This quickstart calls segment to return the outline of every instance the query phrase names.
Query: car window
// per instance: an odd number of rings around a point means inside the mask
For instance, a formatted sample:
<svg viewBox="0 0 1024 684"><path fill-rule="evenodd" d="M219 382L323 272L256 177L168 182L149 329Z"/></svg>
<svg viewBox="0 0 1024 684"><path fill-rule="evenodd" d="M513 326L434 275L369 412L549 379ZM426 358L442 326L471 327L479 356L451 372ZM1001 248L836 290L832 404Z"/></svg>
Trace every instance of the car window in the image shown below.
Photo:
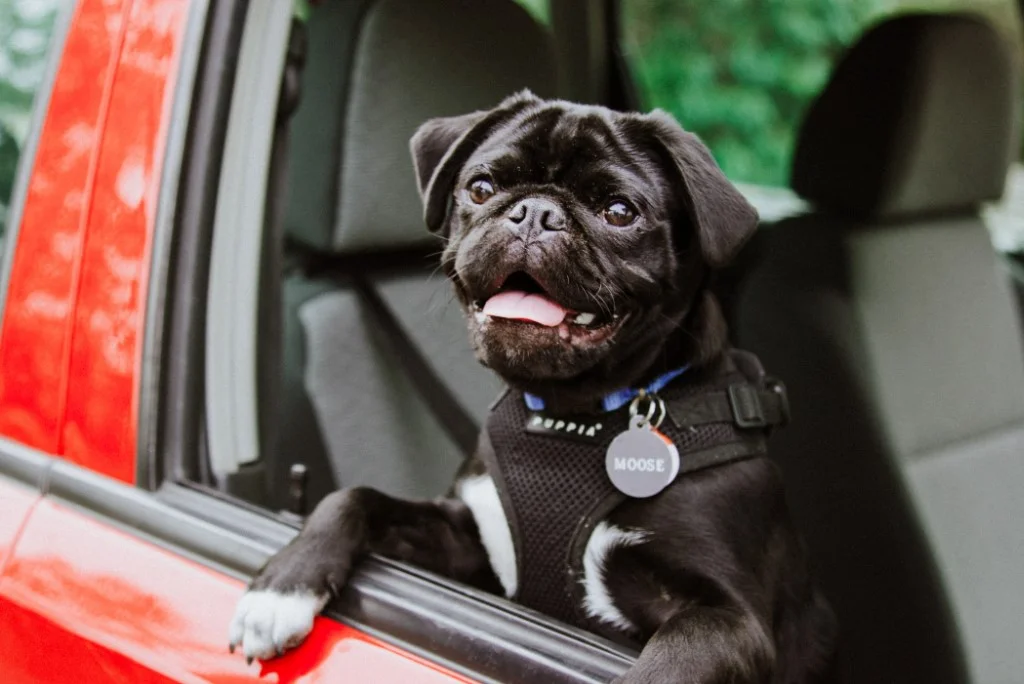
<svg viewBox="0 0 1024 684"><path fill-rule="evenodd" d="M965 9L985 14L1021 50L1021 27L1016 0L814 0L705 2L701 0L621 0L622 14L621 36L626 55L645 106L665 108L706 141L728 175L736 181L774 186L787 186L791 154L804 110L825 83L838 56L868 25L889 14L907 10L942 10Z"/></svg>
<svg viewBox="0 0 1024 684"><path fill-rule="evenodd" d="M59 12L70 0L0 0L0 246L6 232L9 210L18 164L26 143L34 113L34 105L45 74L49 50L55 39L55 29Z"/></svg>

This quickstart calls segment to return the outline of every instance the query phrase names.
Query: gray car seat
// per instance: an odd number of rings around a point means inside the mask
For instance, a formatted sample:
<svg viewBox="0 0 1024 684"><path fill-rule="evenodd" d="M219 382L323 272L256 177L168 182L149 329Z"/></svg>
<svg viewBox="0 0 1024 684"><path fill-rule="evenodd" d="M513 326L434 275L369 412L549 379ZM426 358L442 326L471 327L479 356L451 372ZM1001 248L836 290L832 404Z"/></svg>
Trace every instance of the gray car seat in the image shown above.
<svg viewBox="0 0 1024 684"><path fill-rule="evenodd" d="M338 486L369 485L401 497L435 496L445 491L462 457L389 350L348 278L356 273L370 280L468 412L481 419L500 388L496 379L473 360L461 314L436 266L440 244L431 240L424 224L407 143L424 119L491 107L511 93L527 86L542 96L555 96L556 67L549 34L512 0L355 0L325 3L314 11L308 25L308 53L301 104L292 124L289 159L290 183L285 225L292 268L284 283L284 373L278 438L267 462L273 501L280 505L287 501L288 467L303 462L309 470L307 493L311 504Z"/></svg>
<svg viewBox="0 0 1024 684"><path fill-rule="evenodd" d="M788 383L794 420L773 439L772 452L783 466L794 514L809 543L822 582L841 619L843 671L847 682L1020 682L1024 677L1024 495L1024 339L1010 281L980 218L979 205L1000 196L1016 140L1021 92L1013 55L990 25L966 16L909 15L871 29L842 60L802 126L792 174L793 188L813 206L810 213L761 229L754 246L762 261L742 284L735 315L737 343L761 355L766 366Z"/></svg>

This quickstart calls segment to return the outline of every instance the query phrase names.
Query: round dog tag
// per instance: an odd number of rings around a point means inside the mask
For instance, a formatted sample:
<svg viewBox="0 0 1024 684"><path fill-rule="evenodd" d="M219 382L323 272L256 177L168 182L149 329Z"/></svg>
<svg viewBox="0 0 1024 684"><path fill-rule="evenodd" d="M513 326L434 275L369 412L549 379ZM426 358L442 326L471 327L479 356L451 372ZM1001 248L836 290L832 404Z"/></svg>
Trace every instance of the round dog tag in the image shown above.
<svg viewBox="0 0 1024 684"><path fill-rule="evenodd" d="M644 416L634 416L630 421L630 427L624 432L616 436L609 446L606 457L606 470L613 485L624 494L636 498L645 498L653 496L672 483L678 474L680 462L677 448L668 437L652 428Z"/></svg>

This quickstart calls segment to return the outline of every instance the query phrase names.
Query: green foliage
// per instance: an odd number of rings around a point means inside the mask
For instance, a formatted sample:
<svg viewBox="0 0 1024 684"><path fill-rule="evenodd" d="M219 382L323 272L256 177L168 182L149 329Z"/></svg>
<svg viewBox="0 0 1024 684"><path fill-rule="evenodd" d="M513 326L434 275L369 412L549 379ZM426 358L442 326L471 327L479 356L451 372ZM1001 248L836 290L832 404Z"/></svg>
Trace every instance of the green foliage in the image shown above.
<svg viewBox="0 0 1024 684"><path fill-rule="evenodd" d="M832 65L849 42L856 37L878 8L875 0L623 0L623 34L637 81L649 105L670 111L685 127L703 137L728 175L740 181L785 186L795 134L807 104L826 82Z"/></svg>
<svg viewBox="0 0 1024 684"><path fill-rule="evenodd" d="M821 88L840 54L872 22L884 15L913 10L970 11L985 15L1023 56L1020 14L1011 0L621 0L624 12L622 33L634 75L648 105L664 109L705 140L728 175L736 180L771 185L787 185L794 139L807 106Z"/></svg>

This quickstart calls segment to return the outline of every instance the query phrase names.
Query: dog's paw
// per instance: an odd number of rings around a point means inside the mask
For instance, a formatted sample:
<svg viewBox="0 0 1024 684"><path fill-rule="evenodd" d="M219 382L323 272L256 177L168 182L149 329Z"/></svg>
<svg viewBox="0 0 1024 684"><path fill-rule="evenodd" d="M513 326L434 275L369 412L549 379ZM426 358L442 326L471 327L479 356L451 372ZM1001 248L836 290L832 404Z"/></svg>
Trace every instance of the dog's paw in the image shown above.
<svg viewBox="0 0 1024 684"><path fill-rule="evenodd" d="M300 644L312 630L314 618L323 610L329 596L307 591L281 593L270 589L248 591L239 602L230 626L229 645L231 652L240 647L248 661L255 659L265 660L281 655L285 651Z"/></svg>

